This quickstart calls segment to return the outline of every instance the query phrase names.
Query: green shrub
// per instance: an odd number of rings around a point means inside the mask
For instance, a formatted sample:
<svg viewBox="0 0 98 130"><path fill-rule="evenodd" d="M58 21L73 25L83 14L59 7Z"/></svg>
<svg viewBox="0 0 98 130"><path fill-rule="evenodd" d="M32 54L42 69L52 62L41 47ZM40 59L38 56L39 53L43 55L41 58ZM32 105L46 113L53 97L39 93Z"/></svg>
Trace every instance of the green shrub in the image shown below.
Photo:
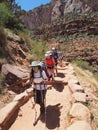
<svg viewBox="0 0 98 130"><path fill-rule="evenodd" d="M7 4L1 3L0 4L0 25L5 25L7 22L9 18L10 14L10 12L6 5Z"/></svg>
<svg viewBox="0 0 98 130"><path fill-rule="evenodd" d="M81 60L77 60L75 61L78 66L84 69L87 69L88 71L89 67L90 67L88 62Z"/></svg>
<svg viewBox="0 0 98 130"><path fill-rule="evenodd" d="M18 30L23 31L24 30L24 26L19 19L20 18L17 18L14 14L10 14L8 18L8 21L7 21L5 26L8 28L9 28L16 31Z"/></svg>
<svg viewBox="0 0 98 130"><path fill-rule="evenodd" d="M2 27L0 27L0 49L1 51L3 47L4 48L7 42L6 41L6 35L4 31L4 28Z"/></svg>
<svg viewBox="0 0 98 130"><path fill-rule="evenodd" d="M3 26L11 29L14 30L14 29L23 31L24 27L24 26L21 22L17 16L17 15L14 14L11 10L7 4L8 3L0 3L0 25L2 25Z"/></svg>
<svg viewBox="0 0 98 130"><path fill-rule="evenodd" d="M25 47L25 51L29 51L32 46L32 41L28 34L25 34L28 32L23 33L25 32L20 32L18 33L19 37L22 37L20 38L24 39L25 43L23 47L24 49Z"/></svg>
<svg viewBox="0 0 98 130"><path fill-rule="evenodd" d="M44 56L44 55L48 48L46 42L42 41L34 41L33 39L32 44L33 48L31 52L32 53L36 56L35 57L36 61L38 58L38 60L42 60Z"/></svg>

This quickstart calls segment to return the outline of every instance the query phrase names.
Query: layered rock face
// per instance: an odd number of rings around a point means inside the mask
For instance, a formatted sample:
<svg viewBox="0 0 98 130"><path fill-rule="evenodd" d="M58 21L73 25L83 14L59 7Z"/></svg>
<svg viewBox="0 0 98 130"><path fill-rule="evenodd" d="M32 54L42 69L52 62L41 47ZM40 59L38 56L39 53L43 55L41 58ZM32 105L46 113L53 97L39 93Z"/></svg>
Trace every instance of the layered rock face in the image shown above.
<svg viewBox="0 0 98 130"><path fill-rule="evenodd" d="M37 8L35 8L35 9L28 12L27 13L26 15L23 15L20 17L22 21L25 25L27 28L31 30L36 28L43 24L47 24L51 22L51 8L50 4L48 4L44 6L43 5Z"/></svg>
<svg viewBox="0 0 98 130"><path fill-rule="evenodd" d="M68 13L88 13L96 11L98 11L98 0L52 0L49 4L45 5L41 5L41 6L30 11L26 14L22 16L21 17L21 18L23 22L26 26L27 28L31 29L31 30L36 28L43 24L48 24L52 22L53 21L57 20L57 19L62 17L66 15Z"/></svg>

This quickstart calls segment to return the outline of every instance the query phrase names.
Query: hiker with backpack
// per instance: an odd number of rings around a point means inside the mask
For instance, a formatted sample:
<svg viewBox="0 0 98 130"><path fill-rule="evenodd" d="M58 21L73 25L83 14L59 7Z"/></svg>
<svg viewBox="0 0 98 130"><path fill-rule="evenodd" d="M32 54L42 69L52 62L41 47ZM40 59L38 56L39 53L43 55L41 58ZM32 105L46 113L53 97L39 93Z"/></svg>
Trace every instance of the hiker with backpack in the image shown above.
<svg viewBox="0 0 98 130"><path fill-rule="evenodd" d="M52 54L54 58L55 62L56 67L58 63L58 53L57 49L53 47L52 50Z"/></svg>
<svg viewBox="0 0 98 130"><path fill-rule="evenodd" d="M63 66L63 60L64 56L62 52L58 52L58 62L61 67Z"/></svg>
<svg viewBox="0 0 98 130"><path fill-rule="evenodd" d="M30 79L25 82L24 85L25 86L28 84L33 83L34 95L34 99L35 105L36 103L40 105L40 114L44 113L45 111L45 101L47 86L45 82L49 79L48 78L44 70L41 69L40 62L38 61L33 61L31 65L31 68Z"/></svg>
<svg viewBox="0 0 98 130"><path fill-rule="evenodd" d="M47 51L49 52L46 52L45 57L45 63L47 67L47 70L49 74L53 81L54 78L53 78L55 75L54 68L55 70L55 62L53 57L51 51Z"/></svg>
<svg viewBox="0 0 98 130"><path fill-rule="evenodd" d="M55 64L56 72L57 74L57 70L58 58L58 53L57 49L53 47L52 50L52 54L54 58Z"/></svg>

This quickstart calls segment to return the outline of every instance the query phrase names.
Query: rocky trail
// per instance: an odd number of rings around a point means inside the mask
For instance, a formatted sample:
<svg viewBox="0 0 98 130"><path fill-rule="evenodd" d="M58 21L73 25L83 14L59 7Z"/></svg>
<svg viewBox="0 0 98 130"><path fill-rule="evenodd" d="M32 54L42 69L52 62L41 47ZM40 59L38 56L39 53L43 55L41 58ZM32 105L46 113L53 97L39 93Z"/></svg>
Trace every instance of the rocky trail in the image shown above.
<svg viewBox="0 0 98 130"><path fill-rule="evenodd" d="M37 120L40 114L39 109L39 105L36 105L35 107L37 112L36 114L34 109L32 109L32 104L31 99L24 105L21 108L21 112L22 116L18 116L16 120L12 126L11 126L10 130L29 130L45 130L43 129L51 130L49 129L58 130L64 130L66 126L65 121L67 115L70 108L71 93L67 85L66 86L58 85L54 85L56 86L52 86L52 88L47 91L46 102L46 115L44 113L38 121L35 126L33 124L35 120L35 115ZM62 72L62 71L59 70L59 74L58 72L59 77L55 77L56 79L62 78L59 76L64 76ZM46 116L46 120L45 121L45 116Z"/></svg>
<svg viewBox="0 0 98 130"><path fill-rule="evenodd" d="M58 73L56 77L55 76L55 81L59 81L66 82L68 83L65 85L60 84L50 85L47 87L51 88L47 90L46 99L46 113L42 115L39 118L40 112L40 108L38 104L37 106L36 104L35 109L32 109L33 96L32 98L27 98L28 94L27 93L28 90L25 91L25 97L23 93L19 94L16 99L13 100L13 102L18 104L18 108L19 110L17 115L14 119L13 123L11 124L9 128L7 127L4 127L4 125L6 126L8 120L9 121L10 121L12 117L9 118L9 114L10 112L14 114L13 115L15 114L14 108L8 112L3 107L0 112L0 122L1 130L47 130L90 130L92 129L92 125L90 124L93 119L91 119L91 113L88 107L81 103L88 103L91 101L91 97L89 97L82 86L80 84L77 76L72 66L72 65L69 64L64 67L61 68L59 65L58 69ZM2 115L2 114L5 110L7 112L6 116ZM20 103L23 102L24 98L26 102L24 103ZM35 120L37 122L34 124ZM2 121L2 116L3 116L3 120ZM32 92L32 88L30 88L31 90ZM96 129L93 130L97 130L97 127Z"/></svg>

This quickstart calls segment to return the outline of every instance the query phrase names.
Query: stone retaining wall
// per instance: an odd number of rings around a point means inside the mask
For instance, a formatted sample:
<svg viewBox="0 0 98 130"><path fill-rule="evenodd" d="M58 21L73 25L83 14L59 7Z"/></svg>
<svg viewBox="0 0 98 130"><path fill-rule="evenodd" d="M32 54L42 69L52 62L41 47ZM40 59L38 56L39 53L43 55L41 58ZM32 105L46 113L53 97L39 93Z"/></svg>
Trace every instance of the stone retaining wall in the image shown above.
<svg viewBox="0 0 98 130"><path fill-rule="evenodd" d="M72 72L74 72L72 67L70 67L70 71L73 73L70 73L71 76L69 76L68 85L72 93L72 106L70 110L69 111L70 120L69 125L70 123L69 128L68 126L66 130L89 130L93 129L91 127L91 113L89 109L84 105L83 104L83 103L87 103L89 102L91 98L90 99L89 95L86 94L83 88L80 84L76 75ZM67 75L66 76L67 78Z"/></svg>

